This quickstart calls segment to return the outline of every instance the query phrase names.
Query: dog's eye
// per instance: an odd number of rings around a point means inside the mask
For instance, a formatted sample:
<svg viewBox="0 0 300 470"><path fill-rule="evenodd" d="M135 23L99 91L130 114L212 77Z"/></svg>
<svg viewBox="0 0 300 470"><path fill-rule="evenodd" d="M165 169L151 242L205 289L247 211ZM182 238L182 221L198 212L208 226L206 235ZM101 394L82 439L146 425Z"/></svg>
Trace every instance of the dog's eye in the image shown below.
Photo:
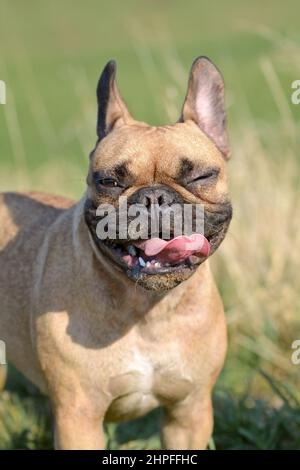
<svg viewBox="0 0 300 470"><path fill-rule="evenodd" d="M188 180L188 184L203 183L210 181L217 177L219 173L219 170L217 169L211 169L206 172L189 181Z"/></svg>
<svg viewBox="0 0 300 470"><path fill-rule="evenodd" d="M118 187L119 185L118 181L116 179L109 177L105 177L107 178L102 178L98 180L98 184L102 185L101 186L113 188L114 187Z"/></svg>

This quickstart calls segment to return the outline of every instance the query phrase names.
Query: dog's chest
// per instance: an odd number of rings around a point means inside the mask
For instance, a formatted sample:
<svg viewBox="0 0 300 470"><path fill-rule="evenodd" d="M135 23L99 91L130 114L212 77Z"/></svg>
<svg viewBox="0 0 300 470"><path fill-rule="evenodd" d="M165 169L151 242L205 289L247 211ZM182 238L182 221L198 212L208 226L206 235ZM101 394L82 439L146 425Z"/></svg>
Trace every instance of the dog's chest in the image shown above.
<svg viewBox="0 0 300 470"><path fill-rule="evenodd" d="M168 344L165 348L159 351L149 349L145 351L135 347L130 353L128 357L129 361L127 365L127 370L115 376L110 379L110 390L114 398L107 415L108 419L128 419L140 416L146 413L157 406L174 402L184 399L190 392L192 388L192 382L188 367L178 349L176 344Z"/></svg>

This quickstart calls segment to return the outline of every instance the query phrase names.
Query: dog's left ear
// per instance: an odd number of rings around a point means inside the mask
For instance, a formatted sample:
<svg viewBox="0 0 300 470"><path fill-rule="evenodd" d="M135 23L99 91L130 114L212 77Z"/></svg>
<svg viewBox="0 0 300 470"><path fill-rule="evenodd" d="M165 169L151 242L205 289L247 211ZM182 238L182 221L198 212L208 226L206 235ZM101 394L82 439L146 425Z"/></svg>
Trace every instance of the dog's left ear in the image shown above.
<svg viewBox="0 0 300 470"><path fill-rule="evenodd" d="M133 121L132 120L126 105L119 92L116 81L116 62L112 60L113 61L108 62L103 71L100 77L97 88L98 111L97 128L97 133L99 140L103 139L112 129Z"/></svg>
<svg viewBox="0 0 300 470"><path fill-rule="evenodd" d="M197 58L193 63L190 74L187 92L181 115L180 121L193 120L206 135L214 142L225 158L229 158L229 145L226 130L226 122L224 94L224 84L222 76L218 69L214 65L207 57L202 56Z"/></svg>

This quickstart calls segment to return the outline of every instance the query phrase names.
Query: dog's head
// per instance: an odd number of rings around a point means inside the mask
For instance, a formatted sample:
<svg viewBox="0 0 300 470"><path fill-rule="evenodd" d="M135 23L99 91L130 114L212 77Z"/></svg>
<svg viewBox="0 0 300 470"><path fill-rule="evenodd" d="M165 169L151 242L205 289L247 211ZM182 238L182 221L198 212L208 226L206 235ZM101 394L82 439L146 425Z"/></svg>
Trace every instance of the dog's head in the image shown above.
<svg viewBox="0 0 300 470"><path fill-rule="evenodd" d="M97 89L98 107L97 133L98 139L95 148L91 153L89 171L87 180L88 188L85 209L85 218L97 247L109 262L131 279L147 289L160 291L170 289L189 277L204 260L217 249L224 237L230 221L232 212L227 190L226 171L226 161L229 151L225 127L224 86L221 74L208 58L200 57L193 63L189 78L188 89L179 121L172 125L153 127L133 119L119 93L116 82L116 64L109 61L101 75ZM164 231L162 226L168 218L170 227Z"/></svg>

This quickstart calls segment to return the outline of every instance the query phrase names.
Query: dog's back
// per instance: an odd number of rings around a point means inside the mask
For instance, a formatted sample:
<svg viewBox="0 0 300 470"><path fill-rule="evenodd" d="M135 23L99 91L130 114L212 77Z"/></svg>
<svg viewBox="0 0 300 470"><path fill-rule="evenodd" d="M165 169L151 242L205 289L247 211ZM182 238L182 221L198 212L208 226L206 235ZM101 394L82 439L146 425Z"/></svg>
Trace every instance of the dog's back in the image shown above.
<svg viewBox="0 0 300 470"><path fill-rule="evenodd" d="M30 227L30 232L33 227L38 229L48 225L64 210L70 207L74 204L71 200L62 197L44 193L34 192L22 193L12 192L0 193L0 250L1 256L8 247L7 244L14 240L16 236L22 236Z"/></svg>
<svg viewBox="0 0 300 470"><path fill-rule="evenodd" d="M41 245L49 227L61 213L73 205L72 201L64 198L42 193L1 193L0 198L0 339L5 341L7 350L8 356L21 371L26 365L21 362L31 360L33 365L37 361L32 351L30 329L30 300L32 288L32 276L38 249ZM36 382L35 377L31 379ZM26 368L28 371L28 362Z"/></svg>

